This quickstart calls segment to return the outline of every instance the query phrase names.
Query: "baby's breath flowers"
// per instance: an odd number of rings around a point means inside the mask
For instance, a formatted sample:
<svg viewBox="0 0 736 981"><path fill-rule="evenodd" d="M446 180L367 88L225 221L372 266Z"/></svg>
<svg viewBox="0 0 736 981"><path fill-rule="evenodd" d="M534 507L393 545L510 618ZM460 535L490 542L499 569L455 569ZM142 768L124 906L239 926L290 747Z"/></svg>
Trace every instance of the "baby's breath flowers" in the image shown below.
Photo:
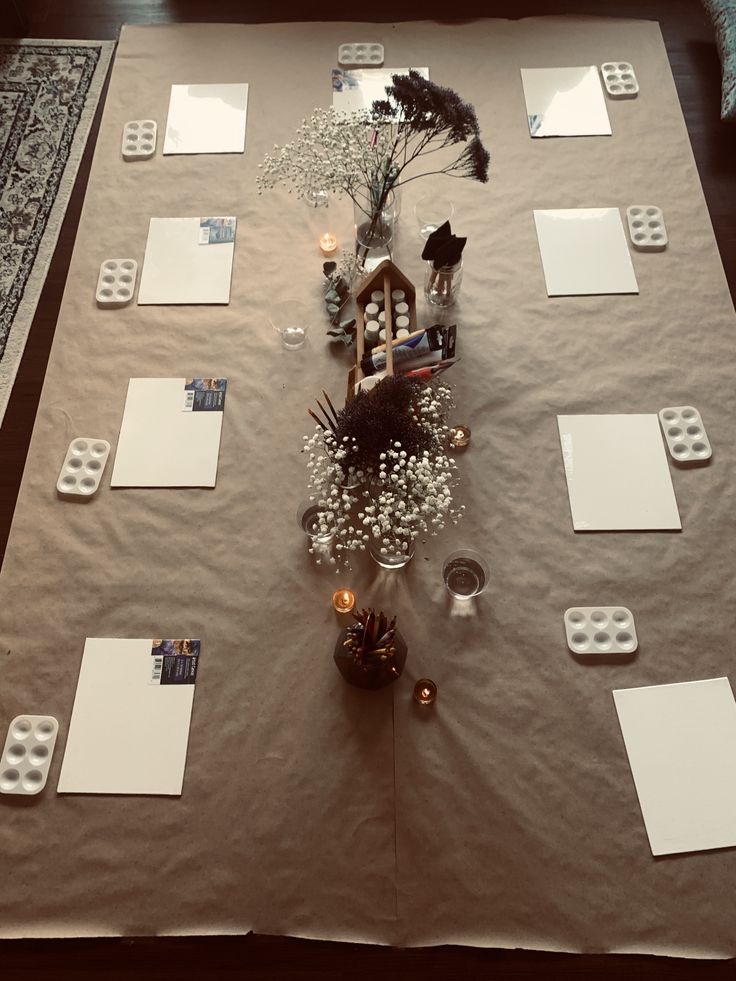
<svg viewBox="0 0 736 981"><path fill-rule="evenodd" d="M445 419L452 402L452 393L447 385L424 385L401 378L386 378L369 394L360 394L335 416L335 424L328 429L319 424L312 435L304 437L310 495L320 506L322 520L336 531L334 553L328 560L334 564L347 563L350 553L373 547L374 552L408 552L413 542L422 534L437 535L448 522L456 523L465 507L454 505L453 492L457 467L446 451L448 429ZM362 431L355 424L359 419L370 427ZM363 406L356 407L357 400L365 400Z"/></svg>
<svg viewBox="0 0 736 981"><path fill-rule="evenodd" d="M346 194L368 216L372 227L383 218L390 192L419 177L438 174L487 182L490 156L480 140L480 130L475 110L451 89L439 86L412 70L406 75L392 75L392 85L386 87L387 99L375 101L369 111L338 112L331 108L316 109L300 126L293 141L282 146L276 145L259 166L261 172L256 179L259 192L282 183L299 197L309 196L317 188L329 192ZM459 155L432 169L417 172L416 161L427 154L461 144L463 148Z"/></svg>

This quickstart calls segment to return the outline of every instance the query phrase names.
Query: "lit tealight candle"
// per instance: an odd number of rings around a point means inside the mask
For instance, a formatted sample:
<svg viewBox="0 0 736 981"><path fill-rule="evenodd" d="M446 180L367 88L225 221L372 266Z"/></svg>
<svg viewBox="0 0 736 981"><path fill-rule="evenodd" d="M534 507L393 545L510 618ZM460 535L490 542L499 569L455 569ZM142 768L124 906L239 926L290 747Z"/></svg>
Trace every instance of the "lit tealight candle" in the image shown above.
<svg viewBox="0 0 736 981"><path fill-rule="evenodd" d="M431 680L427 678L421 678L415 683L413 696L415 701L421 705L430 705L435 701L437 694L437 685Z"/></svg>
<svg viewBox="0 0 736 981"><path fill-rule="evenodd" d="M330 255L336 252L337 248L337 239L335 235L329 232L326 232L320 236L319 243L321 251L325 255Z"/></svg>
<svg viewBox="0 0 736 981"><path fill-rule="evenodd" d="M462 425L451 427L449 435L449 440L452 446L458 448L465 447L469 444L471 437L471 431L469 427Z"/></svg>
<svg viewBox="0 0 736 981"><path fill-rule="evenodd" d="M347 613L351 612L355 605L355 596L353 592L346 588L342 588L335 591L332 598L333 606L338 613Z"/></svg>

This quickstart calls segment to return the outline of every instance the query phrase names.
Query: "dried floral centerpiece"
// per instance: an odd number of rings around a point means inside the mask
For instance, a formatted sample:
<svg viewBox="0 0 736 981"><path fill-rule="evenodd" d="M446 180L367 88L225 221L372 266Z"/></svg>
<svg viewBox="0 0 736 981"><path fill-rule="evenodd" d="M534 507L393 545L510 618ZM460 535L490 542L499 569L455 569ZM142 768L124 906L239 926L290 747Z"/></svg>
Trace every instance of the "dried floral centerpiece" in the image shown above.
<svg viewBox="0 0 736 981"><path fill-rule="evenodd" d="M404 566L412 556L416 539L422 534L438 534L448 520L456 523L464 507L454 505L452 492L456 470L455 461L446 454L449 430L445 417L453 402L450 388L437 383L429 385L399 376L385 378L369 393L360 393L338 413L328 398L326 407L318 401L321 417L309 410L317 424L314 435L304 437L311 499L318 503L323 520L336 528L335 553L329 561L347 563L352 552L369 550L376 561L387 568Z"/></svg>
<svg viewBox="0 0 736 981"><path fill-rule="evenodd" d="M392 193L412 181L433 173L487 182L490 156L480 140L480 130L475 110L452 90L435 84L413 70L407 75L392 75L392 85L386 87L387 98L374 102L370 110L346 113L329 109L318 109L297 129L296 138L265 157L257 181L259 192L283 183L300 198L311 194L316 187L351 198L356 210L356 232L363 226L361 257L365 260L372 239L390 219ZM419 158L460 144L464 145L461 152L440 166L416 172ZM366 217L363 222L357 217L361 212Z"/></svg>
<svg viewBox="0 0 736 981"><path fill-rule="evenodd" d="M396 617L389 621L382 611L378 614L371 608L351 614L356 622L340 633L334 653L334 660L345 680L356 686L369 689L379 689L401 677L407 655L407 647L401 635L396 629Z"/></svg>

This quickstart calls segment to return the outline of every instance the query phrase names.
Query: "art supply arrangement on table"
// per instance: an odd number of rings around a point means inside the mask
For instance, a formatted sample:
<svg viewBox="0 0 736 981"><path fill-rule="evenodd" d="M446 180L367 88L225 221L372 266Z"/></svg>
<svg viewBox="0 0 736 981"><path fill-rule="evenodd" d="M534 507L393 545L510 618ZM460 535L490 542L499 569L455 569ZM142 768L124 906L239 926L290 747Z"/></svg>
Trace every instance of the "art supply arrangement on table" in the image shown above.
<svg viewBox="0 0 736 981"><path fill-rule="evenodd" d="M576 136L610 136L612 132L597 66L522 69L521 76L530 134L532 138Z"/></svg>
<svg viewBox="0 0 736 981"><path fill-rule="evenodd" d="M656 414L619 414L557 415L557 421L574 531L616 531L681 530L681 524L669 468L659 428L659 420Z"/></svg>
<svg viewBox="0 0 736 981"><path fill-rule="evenodd" d="M29 796L39 794L46 784L58 732L58 722L54 717L39 715L20 715L13 719L9 726L0 764L0 793Z"/></svg>
<svg viewBox="0 0 736 981"><path fill-rule="evenodd" d="M651 850L653 856L736 846L736 704L728 677L710 679L613 691L613 697Z"/></svg>
<svg viewBox="0 0 736 981"><path fill-rule="evenodd" d="M125 123L123 129L121 152L124 160L130 162L149 159L155 155L157 136L157 125L155 120L132 120Z"/></svg>
<svg viewBox="0 0 736 981"><path fill-rule="evenodd" d="M130 303L134 295L138 268L137 262L129 257L124 259L106 259L101 263L96 290L96 301L99 307L118 308Z"/></svg>
<svg viewBox="0 0 736 981"><path fill-rule="evenodd" d="M693 406L678 406L661 409L659 413L659 418L670 456L679 463L706 463L712 456L712 449L699 412Z"/></svg>
<svg viewBox="0 0 736 981"><path fill-rule="evenodd" d="M568 648L575 654L597 655L620 654L632 654L638 649L638 641L633 614L627 607L573 607L566 610L564 616L564 625Z"/></svg>
<svg viewBox="0 0 736 981"><path fill-rule="evenodd" d="M220 442L227 387L226 378L130 378L111 480L111 487L214 487L216 483Z"/></svg>
<svg viewBox="0 0 736 981"><path fill-rule="evenodd" d="M76 437L69 445L56 485L57 491L65 497L80 498L88 498L95 494L98 489L110 451L110 443L103 439L87 437Z"/></svg>
<svg viewBox="0 0 736 981"><path fill-rule="evenodd" d="M245 149L248 91L248 83L174 85L171 89L163 151L164 155L193 154L243 153Z"/></svg>
<svg viewBox="0 0 736 981"><path fill-rule="evenodd" d="M577 209L534 210L533 213L547 293L549 297L615 294L637 294L639 290L620 215L618 208L585 208Z"/></svg>
<svg viewBox="0 0 736 981"><path fill-rule="evenodd" d="M229 304L237 219L233 216L226 217L150 218L149 228L137 302L141 305L158 304Z"/></svg>
<svg viewBox="0 0 736 981"><path fill-rule="evenodd" d="M424 294L428 303L441 307L451 306L458 296L462 281L462 254L468 239L456 236L452 232L450 222L446 221L428 236L421 257L427 263L425 277Z"/></svg>
<svg viewBox="0 0 736 981"><path fill-rule="evenodd" d="M383 44L375 42L342 43L338 49L338 65L342 68L352 69L358 68L382 67L384 60L384 48Z"/></svg>
<svg viewBox="0 0 736 981"><path fill-rule="evenodd" d="M191 715L201 647L200 640L167 640L88 638L85 643L58 787L59 793L180 795L182 790Z"/></svg>
<svg viewBox="0 0 736 981"><path fill-rule="evenodd" d="M363 69L332 68L332 106L336 111L345 112L369 110L375 101L387 100L386 87L393 84L392 75L408 75L411 70L417 72L425 79L429 79L429 69L425 67L414 68L410 67L390 68L367 67Z"/></svg>
<svg viewBox="0 0 736 981"><path fill-rule="evenodd" d="M667 247L668 237L661 208L651 205L637 205L626 208L627 221L630 239L634 247L640 251L657 252L662 251Z"/></svg>
<svg viewBox="0 0 736 981"><path fill-rule="evenodd" d="M599 66L607 94L614 99L632 99L638 95L639 87L633 67L629 62L608 62Z"/></svg>

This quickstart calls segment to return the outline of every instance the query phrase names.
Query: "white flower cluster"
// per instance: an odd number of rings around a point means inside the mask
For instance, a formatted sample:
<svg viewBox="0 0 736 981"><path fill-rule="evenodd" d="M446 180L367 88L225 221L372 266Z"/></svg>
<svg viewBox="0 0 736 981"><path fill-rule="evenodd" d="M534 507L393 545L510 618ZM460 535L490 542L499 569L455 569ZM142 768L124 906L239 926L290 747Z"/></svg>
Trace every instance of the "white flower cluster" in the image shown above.
<svg viewBox="0 0 736 981"><path fill-rule="evenodd" d="M437 437L438 448L431 452L426 450L419 455L409 454L398 441L389 442L381 454L377 468L365 472L350 464L350 458L358 447L345 436L341 442L330 432L317 427L313 435L304 437L304 451L310 456L307 463L310 497L320 504L323 530L334 527L336 532L335 556L330 557L329 562L347 561L351 552L368 548L370 544L383 553L409 550L412 542L422 534L437 535L449 520L455 525L465 506L454 507L452 492L457 468L455 462L444 450L449 430L444 420L446 411L452 403L451 390L445 386L424 386L416 399L414 421Z"/></svg>
<svg viewBox="0 0 736 981"><path fill-rule="evenodd" d="M393 146L392 126L374 118L369 111L337 112L332 108L317 108L300 126L293 141L283 146L276 145L259 166L261 172L256 179L259 192L283 183L301 199L316 188L335 193L345 193L355 200L367 189L375 187L376 183L383 180L383 168Z"/></svg>

